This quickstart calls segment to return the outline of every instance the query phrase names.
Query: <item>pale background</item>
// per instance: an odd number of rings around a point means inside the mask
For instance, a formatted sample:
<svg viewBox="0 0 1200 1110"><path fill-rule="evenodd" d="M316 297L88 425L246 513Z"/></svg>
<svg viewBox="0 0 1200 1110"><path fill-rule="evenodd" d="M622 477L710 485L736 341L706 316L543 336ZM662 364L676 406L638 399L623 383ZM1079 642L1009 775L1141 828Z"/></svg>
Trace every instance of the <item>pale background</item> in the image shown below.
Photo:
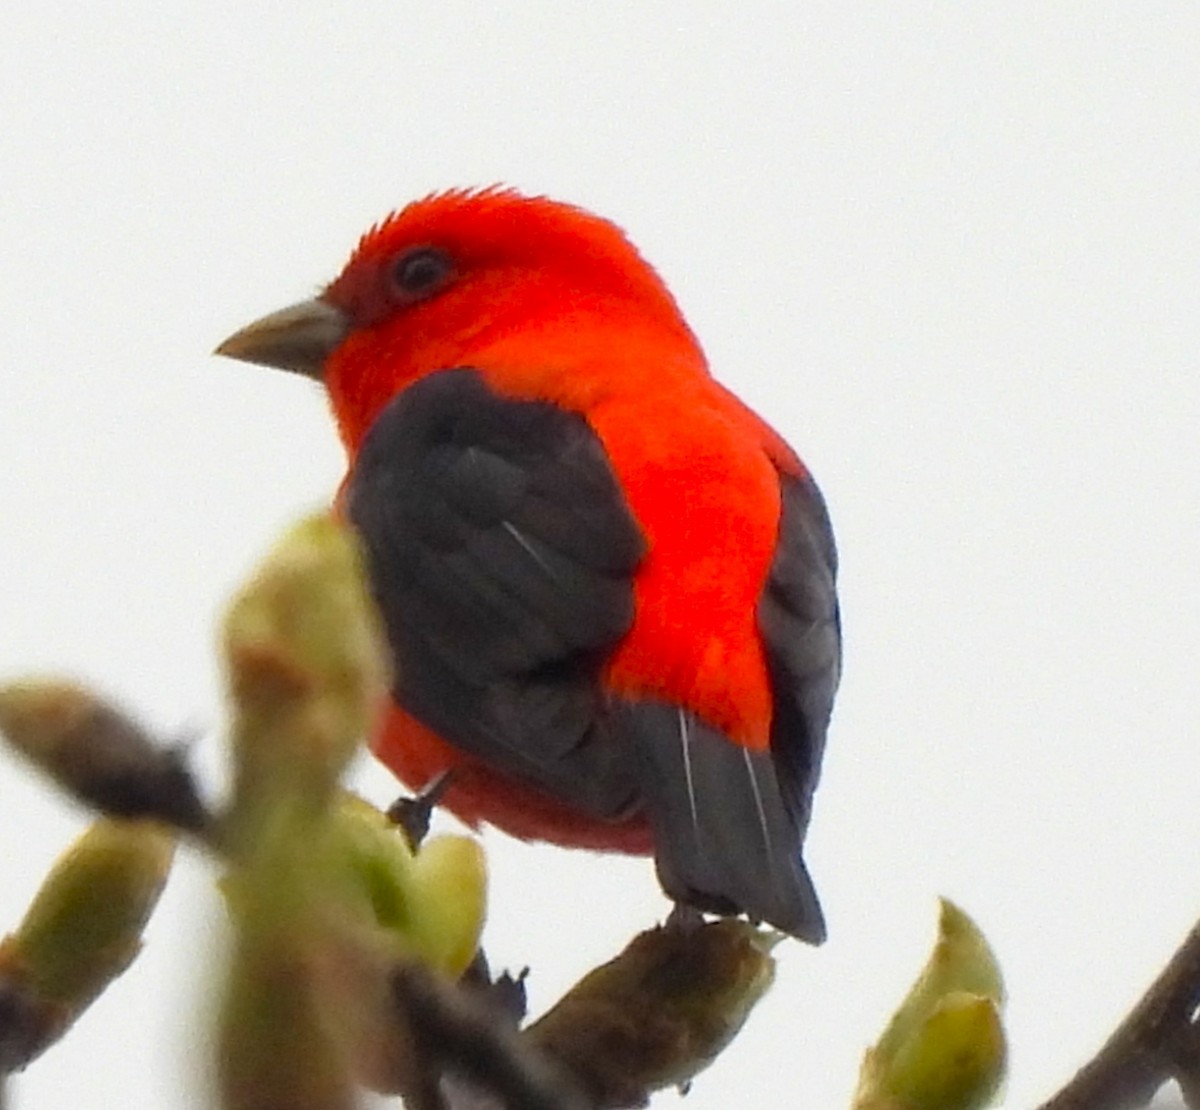
<svg viewBox="0 0 1200 1110"><path fill-rule="evenodd" d="M828 494L842 550L847 663L808 853L828 914L825 948L785 947L777 987L733 1048L695 1086L685 1108L845 1106L861 1055L924 958L941 892L972 911L1000 951L1011 991L1011 1106L1027 1106L1056 1087L1112 1027L1200 913L1200 590L1200 378L1200 17L1191 3L821 4L482 3L46 2L0 13L0 676L53 667L88 677L168 734L204 734L203 763L219 766L220 688L210 645L221 602L284 523L325 500L340 477L341 459L319 392L297 379L211 358L210 348L237 325L307 294L335 274L359 233L392 208L435 187L501 181L575 201L619 220L671 283L721 378L763 411L804 455ZM12 1091L18 1110L202 1107L193 1063L205 1040L199 984L213 975L221 915L202 869L176 875L138 966ZM526 847L489 835L495 889L487 942L495 962L532 965L535 1009L665 910L649 864ZM81 815L9 762L0 763L0 930L10 927ZM393 789L378 771L363 781L383 801Z"/></svg>

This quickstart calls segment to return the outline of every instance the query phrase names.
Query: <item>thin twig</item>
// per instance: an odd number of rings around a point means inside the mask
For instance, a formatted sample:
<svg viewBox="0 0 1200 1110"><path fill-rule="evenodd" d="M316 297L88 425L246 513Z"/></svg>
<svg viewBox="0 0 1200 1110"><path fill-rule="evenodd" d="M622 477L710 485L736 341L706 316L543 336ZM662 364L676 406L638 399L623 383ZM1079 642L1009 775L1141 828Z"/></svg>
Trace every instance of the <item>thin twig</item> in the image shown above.
<svg viewBox="0 0 1200 1110"><path fill-rule="evenodd" d="M1085 1064L1067 1085L1041 1106L1039 1110L1128 1110L1145 1105L1163 1084L1177 1077L1189 1106L1196 1107L1200 1055L1195 1050L1198 1043L1195 1017L1200 1001L1200 923L1196 924L1160 975L1092 1060Z"/></svg>

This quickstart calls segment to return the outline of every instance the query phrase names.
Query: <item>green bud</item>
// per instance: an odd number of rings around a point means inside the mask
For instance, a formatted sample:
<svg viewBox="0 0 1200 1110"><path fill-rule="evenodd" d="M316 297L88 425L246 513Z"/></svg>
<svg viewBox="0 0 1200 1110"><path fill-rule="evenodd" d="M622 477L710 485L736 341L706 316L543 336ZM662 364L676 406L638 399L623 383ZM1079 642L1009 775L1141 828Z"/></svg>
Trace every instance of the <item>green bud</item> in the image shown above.
<svg viewBox="0 0 1200 1110"><path fill-rule="evenodd" d="M1006 1061L1006 1045L1000 1015L1004 1000L1003 980L995 957L978 927L960 908L942 899L938 939L926 965L877 1044L865 1055L854 1110L977 1110L992 1100L1003 1078Z"/></svg>
<svg viewBox="0 0 1200 1110"><path fill-rule="evenodd" d="M243 808L261 794L298 792L317 801L326 798L363 736L377 701L385 689L382 643L353 535L326 513L307 518L285 535L231 606L224 623L223 645L235 715L233 731L237 778L237 807Z"/></svg>
<svg viewBox="0 0 1200 1110"><path fill-rule="evenodd" d="M285 794L274 795L261 808L253 841L242 845L223 884L237 938L237 965L227 987L221 1069L228 1107L249 1106L241 1092L270 1088L296 1098L296 1106L325 1105L308 1099L310 1089L331 1099L349 1074L377 1090L405 1090L412 1084L415 1066L407 1026L397 1020L389 986L392 969L411 960L458 977L476 952L483 921L486 878L481 848L467 837L433 837L416 855L386 815L357 796L338 790L332 803L317 810L295 806ZM283 1057L305 1056L302 1066L277 1070L255 1061L267 1049ZM270 984L286 978L285 1004L272 1001ZM290 1033L273 1028L293 1009L299 1026ZM293 1106L286 1100L266 1104Z"/></svg>
<svg viewBox="0 0 1200 1110"><path fill-rule="evenodd" d="M454 978L464 971L476 953L485 917L487 877L483 850L474 838L447 834L428 839L415 854L401 833L382 812L356 796L345 793L331 813L334 840L344 871L355 892L369 904L369 917L398 939L408 954Z"/></svg>
<svg viewBox="0 0 1200 1110"><path fill-rule="evenodd" d="M972 1110L987 1105L995 1095L1002 1077L1006 1053L1004 1035L999 1010L994 1000L970 993L951 993L944 997L928 1017L915 1037L900 1047L891 1061L886 1078L887 1091L898 1104L920 1110Z"/></svg>
<svg viewBox="0 0 1200 1110"><path fill-rule="evenodd" d="M250 931L238 937L229 970L226 992L219 1019L217 1046L217 1082L222 1110L352 1110L357 1104L353 1072L332 1030L318 994L313 989L310 961L298 934Z"/></svg>
<svg viewBox="0 0 1200 1110"><path fill-rule="evenodd" d="M773 982L775 963L770 951L783 937L737 920L725 919L691 928L669 925L639 934L619 956L588 974L524 1034L533 1044L566 1066L600 1105L639 1105L655 1090L672 1085L685 1086L736 1036L752 1009Z"/></svg>
<svg viewBox="0 0 1200 1110"><path fill-rule="evenodd" d="M43 883L18 929L0 944L0 981L21 992L31 1022L39 1027L29 1042L26 1062L59 1037L87 1007L131 963L141 948L141 935L163 889L172 862L175 840L162 826L149 822L124 822L102 819L93 824L58 860Z"/></svg>

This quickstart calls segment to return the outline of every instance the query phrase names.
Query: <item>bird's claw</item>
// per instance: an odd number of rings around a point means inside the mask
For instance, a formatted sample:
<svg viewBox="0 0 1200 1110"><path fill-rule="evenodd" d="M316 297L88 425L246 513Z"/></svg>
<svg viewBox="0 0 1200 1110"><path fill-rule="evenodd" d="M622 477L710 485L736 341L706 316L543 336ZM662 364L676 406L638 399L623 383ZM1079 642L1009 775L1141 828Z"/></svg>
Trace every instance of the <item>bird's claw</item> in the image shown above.
<svg viewBox="0 0 1200 1110"><path fill-rule="evenodd" d="M399 797L386 811L387 818L400 829L414 852L418 849L429 831L432 814L451 783L453 772L448 769L435 776L417 795Z"/></svg>
<svg viewBox="0 0 1200 1110"><path fill-rule="evenodd" d="M665 923L665 928L685 935L696 932L704 925L704 917L702 911L691 905L676 901Z"/></svg>

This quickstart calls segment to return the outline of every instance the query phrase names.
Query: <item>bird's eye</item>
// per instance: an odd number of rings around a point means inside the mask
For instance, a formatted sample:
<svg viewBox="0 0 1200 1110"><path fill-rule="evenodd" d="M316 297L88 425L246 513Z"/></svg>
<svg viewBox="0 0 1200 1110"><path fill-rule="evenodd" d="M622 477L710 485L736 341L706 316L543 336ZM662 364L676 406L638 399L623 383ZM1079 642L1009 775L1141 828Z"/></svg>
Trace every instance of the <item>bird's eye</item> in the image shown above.
<svg viewBox="0 0 1200 1110"><path fill-rule="evenodd" d="M411 301L425 298L440 290L452 275L454 268L452 260L445 252L433 247L420 247L407 252L397 259L392 268L392 283L395 290L404 300Z"/></svg>

